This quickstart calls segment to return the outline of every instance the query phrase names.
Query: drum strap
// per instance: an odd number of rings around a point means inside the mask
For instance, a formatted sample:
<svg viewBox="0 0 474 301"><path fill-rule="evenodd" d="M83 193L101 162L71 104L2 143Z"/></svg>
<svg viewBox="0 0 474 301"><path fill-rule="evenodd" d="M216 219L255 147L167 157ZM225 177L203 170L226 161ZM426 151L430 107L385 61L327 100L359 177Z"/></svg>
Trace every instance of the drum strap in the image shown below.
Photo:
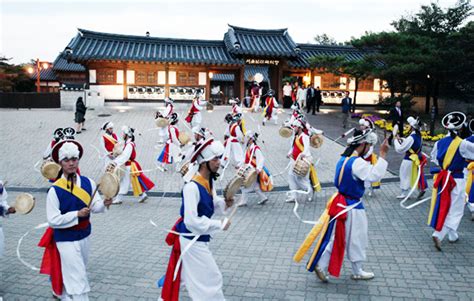
<svg viewBox="0 0 474 301"><path fill-rule="evenodd" d="M91 195L86 191L82 188L77 185L74 185L72 192L73 195L75 196L83 202L84 202L88 207L91 201ZM65 178L61 178L55 182L54 185L62 189L71 193L71 192L68 188L68 184L66 179Z"/></svg>

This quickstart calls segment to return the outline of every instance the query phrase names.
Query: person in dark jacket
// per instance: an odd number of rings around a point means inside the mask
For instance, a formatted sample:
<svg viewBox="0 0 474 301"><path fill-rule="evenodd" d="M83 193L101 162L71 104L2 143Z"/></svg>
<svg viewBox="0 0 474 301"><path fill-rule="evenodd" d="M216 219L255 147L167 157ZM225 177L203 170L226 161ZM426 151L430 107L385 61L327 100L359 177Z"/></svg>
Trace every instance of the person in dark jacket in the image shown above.
<svg viewBox="0 0 474 301"><path fill-rule="evenodd" d="M352 100L349 96L349 91L345 91L345 96L346 97L342 98L341 103L343 118L343 128L345 128L347 127L350 115L350 112L352 104Z"/></svg>
<svg viewBox="0 0 474 301"><path fill-rule="evenodd" d="M80 134L82 130L87 130L82 126L84 126L85 118L86 111L87 109L83 101L83 97L79 97L76 102L75 120L76 124L76 133Z"/></svg>

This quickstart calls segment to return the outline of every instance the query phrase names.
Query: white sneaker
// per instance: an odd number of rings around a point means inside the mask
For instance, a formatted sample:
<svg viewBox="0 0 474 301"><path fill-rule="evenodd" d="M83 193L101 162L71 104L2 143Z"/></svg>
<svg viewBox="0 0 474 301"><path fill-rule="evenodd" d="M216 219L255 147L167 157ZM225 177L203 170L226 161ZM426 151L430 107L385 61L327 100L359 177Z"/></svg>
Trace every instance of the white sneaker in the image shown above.
<svg viewBox="0 0 474 301"><path fill-rule="evenodd" d="M370 198L373 194L373 193L372 189L369 189L368 195Z"/></svg>
<svg viewBox="0 0 474 301"><path fill-rule="evenodd" d="M112 204L116 205L121 204L122 204L122 201L119 199L114 199L112 202Z"/></svg>
<svg viewBox="0 0 474 301"><path fill-rule="evenodd" d="M352 275L352 279L355 280L369 280L374 278L374 273L370 272L366 272L362 270L356 275Z"/></svg>
<svg viewBox="0 0 474 301"><path fill-rule="evenodd" d="M288 198L290 199L286 199L285 202L288 203L295 203L295 199L293 198Z"/></svg>
<svg viewBox="0 0 474 301"><path fill-rule="evenodd" d="M407 196L403 193L399 195L395 198L399 199L403 199Z"/></svg>
<svg viewBox="0 0 474 301"><path fill-rule="evenodd" d="M145 193L143 193L140 198L139 201L139 203L143 203L148 199L148 195Z"/></svg>
<svg viewBox="0 0 474 301"><path fill-rule="evenodd" d="M241 199L237 205L238 207L242 207L247 206L247 202Z"/></svg>
<svg viewBox="0 0 474 301"><path fill-rule="evenodd" d="M261 200L256 204L260 205L264 205L268 200L268 198L264 198L266 199Z"/></svg>

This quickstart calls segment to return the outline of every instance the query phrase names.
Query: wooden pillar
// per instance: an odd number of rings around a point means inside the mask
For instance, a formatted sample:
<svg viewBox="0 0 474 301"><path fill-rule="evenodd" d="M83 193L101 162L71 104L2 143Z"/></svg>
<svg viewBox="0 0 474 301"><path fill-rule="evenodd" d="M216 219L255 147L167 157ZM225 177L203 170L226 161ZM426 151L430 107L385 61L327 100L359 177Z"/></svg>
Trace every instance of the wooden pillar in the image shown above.
<svg viewBox="0 0 474 301"><path fill-rule="evenodd" d="M238 91L239 95L239 99L243 99L245 95L245 90L244 75L245 71L244 71L245 66L241 66L239 69L238 76L238 78L235 78L238 80L239 84L239 89Z"/></svg>
<svg viewBox="0 0 474 301"><path fill-rule="evenodd" d="M209 68L206 68L206 77L205 94L205 98L206 100L210 100L210 84L211 78L209 76Z"/></svg>
<svg viewBox="0 0 474 301"><path fill-rule="evenodd" d="M169 70L169 66L167 63L165 66L165 97L169 97L170 96L169 81L169 73L168 75Z"/></svg>
<svg viewBox="0 0 474 301"><path fill-rule="evenodd" d="M127 76L127 65L125 62L123 65L123 70L124 74L123 79L123 98L124 100L128 100L128 96L127 85L128 81Z"/></svg>

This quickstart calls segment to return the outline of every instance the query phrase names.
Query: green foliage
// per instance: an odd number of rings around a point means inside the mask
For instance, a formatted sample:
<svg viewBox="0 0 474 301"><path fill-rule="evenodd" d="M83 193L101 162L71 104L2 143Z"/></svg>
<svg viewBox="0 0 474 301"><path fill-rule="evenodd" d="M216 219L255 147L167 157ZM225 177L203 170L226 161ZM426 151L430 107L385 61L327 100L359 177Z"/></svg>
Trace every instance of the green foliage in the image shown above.
<svg viewBox="0 0 474 301"><path fill-rule="evenodd" d="M321 34L319 34L314 37L314 40L317 44L322 45L342 45L342 43L338 42L332 37L329 36L325 33Z"/></svg>
<svg viewBox="0 0 474 301"><path fill-rule="evenodd" d="M21 65L16 65L8 63L12 58L0 57L0 91L5 92L30 92L35 91L35 84L33 80L28 76L25 70L25 66Z"/></svg>
<svg viewBox="0 0 474 301"><path fill-rule="evenodd" d="M401 106L403 111L408 112L412 109L411 108L415 103L413 100L413 96L412 96L408 94L399 94L401 95L391 96L380 99L377 106L381 108L389 108L394 106L397 101L401 101Z"/></svg>

